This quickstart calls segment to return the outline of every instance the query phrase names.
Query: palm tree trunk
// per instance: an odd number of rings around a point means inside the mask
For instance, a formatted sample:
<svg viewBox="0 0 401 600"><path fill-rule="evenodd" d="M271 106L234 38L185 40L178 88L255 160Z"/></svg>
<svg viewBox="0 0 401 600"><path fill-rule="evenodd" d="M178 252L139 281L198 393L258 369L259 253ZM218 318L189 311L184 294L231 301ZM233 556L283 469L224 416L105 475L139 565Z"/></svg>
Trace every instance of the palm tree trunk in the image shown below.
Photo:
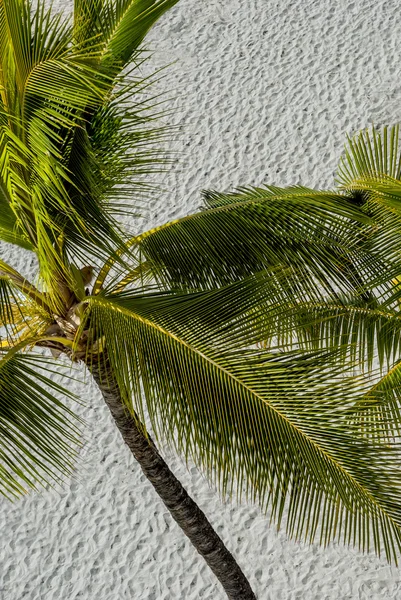
<svg viewBox="0 0 401 600"><path fill-rule="evenodd" d="M122 436L124 441L140 465L144 473L170 512L172 516L204 559L219 580L230 600L257 600L245 576L232 555L212 527L205 515L191 498L160 455L151 438L144 435L124 406L121 397L118 387L109 369L100 371L98 364L88 365L95 380Z"/></svg>

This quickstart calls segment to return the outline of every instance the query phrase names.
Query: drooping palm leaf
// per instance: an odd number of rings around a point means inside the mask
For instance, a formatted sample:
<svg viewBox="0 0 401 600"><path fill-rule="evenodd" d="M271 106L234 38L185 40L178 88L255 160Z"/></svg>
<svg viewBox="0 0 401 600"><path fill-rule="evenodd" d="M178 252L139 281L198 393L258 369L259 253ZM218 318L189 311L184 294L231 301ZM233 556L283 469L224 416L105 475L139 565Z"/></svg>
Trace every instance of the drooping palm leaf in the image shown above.
<svg viewBox="0 0 401 600"><path fill-rule="evenodd" d="M40 6L31 20L31 3L19 0L7 0L1 5L0 20L0 34L5 60L1 71L3 92L2 97L2 178L7 189L10 207L16 216L18 225L37 252L44 270L55 270L59 258L52 248L62 229L57 217L62 214L75 235L80 234L81 244L90 244L90 229L71 203L65 188L68 175L60 157L60 136L65 126L78 126L82 120L82 108L93 103L98 104L102 97L102 77L87 66L82 55L77 56L69 46L68 25L59 17L53 17Z"/></svg>
<svg viewBox="0 0 401 600"><path fill-rule="evenodd" d="M375 365L385 369L399 356L401 348L401 315L398 310L390 309L386 304L382 305L372 297L370 302L363 301L360 297L339 295L333 298L323 297L318 299L306 300L298 297L295 303L285 303L271 307L265 316L266 324L269 320L268 330L285 345L287 340L295 340L304 347L315 348L343 348L345 360L351 359L358 363L360 368L369 370ZM269 341L268 335L265 342Z"/></svg>
<svg viewBox="0 0 401 600"><path fill-rule="evenodd" d="M146 294L136 291L135 301L143 316L152 319L154 314L165 326L174 328L178 318L180 330L190 337L208 329L215 350L219 349L236 351L258 345L262 347L278 347L285 351L296 347L303 352L322 351L335 352L335 364L339 370L352 368L354 372L359 372L376 386L384 372L391 373L398 359L401 346L401 318L399 310L391 310L373 297L367 302L359 297L335 295L331 297L324 297L318 292L308 299L303 292L299 293L283 273L264 272L211 292L197 292L189 294L155 293L149 288ZM369 410L377 421L378 412L388 413L383 422L392 422L392 432L400 430L399 391L396 386L392 388L386 386L386 394L382 391L373 393L368 386L369 397L364 418L368 418ZM131 295L133 291L121 292L118 284L116 291L120 301L124 302L125 294Z"/></svg>
<svg viewBox="0 0 401 600"><path fill-rule="evenodd" d="M137 256L138 264L147 260L147 269L164 288L178 287L193 289L205 289L227 284L264 269L294 269L294 284L309 294L320 286L325 292L354 290L363 296L373 287L383 283L383 254L372 254L369 236L376 225L375 221L349 202L348 198L339 194L296 188L286 190L267 188L243 191L233 194L207 194L209 209L172 222L133 238L130 243ZM101 272L95 290L103 283L112 265L108 262Z"/></svg>
<svg viewBox="0 0 401 600"><path fill-rule="evenodd" d="M23 232L18 230L16 217L10 207L7 193L0 181L0 240L17 245L27 250L33 250L32 245L27 238L23 236Z"/></svg>
<svg viewBox="0 0 401 600"><path fill-rule="evenodd" d="M69 169L74 175L74 180L78 183L73 193L74 205L85 207L89 204L98 202L100 214L106 213L111 221L118 216L134 212L138 213L138 204L153 186L143 177L162 169L168 158L166 154L158 149L166 134L166 128L153 126L152 121L155 117L154 113L156 100L149 99L145 100L142 96L150 82L138 77L131 80L128 76L126 81L115 91L111 100L100 107L91 115L85 130L76 130L68 156ZM134 93L138 99L136 104L129 95Z"/></svg>
<svg viewBox="0 0 401 600"><path fill-rule="evenodd" d="M65 476L71 475L77 448L80 444L78 425L79 421L59 398L60 393L67 398L73 399L74 395L52 380L46 373L52 370L51 364L43 357L37 355L19 354L12 352L8 354L1 353L0 360L0 493L9 497L15 497L23 493L28 489L49 483L60 483Z"/></svg>
<svg viewBox="0 0 401 600"><path fill-rule="evenodd" d="M401 163L401 149L399 137L399 125L390 128L386 127L379 131L373 127L371 131L364 130L352 139L348 139L348 144L339 166L338 182L341 188L347 192L351 201L357 204L362 212L371 217L375 224L369 235L366 246L370 253L387 257L388 264L391 264L394 288L390 294L385 294L386 302L388 306L394 305L400 298L400 291L397 282L400 272L399 258L401 249L399 232L401 225L401 187L400 183Z"/></svg>
<svg viewBox="0 0 401 600"><path fill-rule="evenodd" d="M26 297L29 297L36 305L38 309L42 309L49 317L52 313L52 308L51 304L45 295L42 293L19 273L19 272L4 261L0 259L0 276L12 283L14 287Z"/></svg>
<svg viewBox="0 0 401 600"><path fill-rule="evenodd" d="M222 293L210 296L205 294L201 303L191 295L167 298L124 294L98 296L89 299L91 325L97 336L104 339L104 346L126 400L142 416L144 411L142 388L154 431L203 468L225 494L244 489L247 496L260 503L264 509L270 508L276 521L280 523L285 503L289 503L288 531L295 536L313 539L320 522L325 542L339 535L342 526L345 540L366 549L372 544L378 552L382 543L376 533L381 531L386 556L391 560L400 549L399 477L394 461L398 455L398 447L377 443L373 446L348 416L368 385L361 378L348 376L327 353L304 354L261 351L238 347L238 339L230 346L230 336L225 350L222 346L223 332L220 322L215 328L213 316L224 304L234 310ZM208 328L204 323L207 309L211 323ZM202 308L203 318L197 318Z"/></svg>
<svg viewBox="0 0 401 600"><path fill-rule="evenodd" d="M104 11L105 18L106 42L106 47L103 60L107 61L111 60L115 63L126 64L132 59L133 54L138 48L143 41L145 36L149 30L162 15L176 4L178 0L117 0L105 4Z"/></svg>
<svg viewBox="0 0 401 600"><path fill-rule="evenodd" d="M23 315L20 309L16 291L10 280L7 276L0 275L0 327L5 329L6 333L10 326L11 328L20 323L23 318Z"/></svg>

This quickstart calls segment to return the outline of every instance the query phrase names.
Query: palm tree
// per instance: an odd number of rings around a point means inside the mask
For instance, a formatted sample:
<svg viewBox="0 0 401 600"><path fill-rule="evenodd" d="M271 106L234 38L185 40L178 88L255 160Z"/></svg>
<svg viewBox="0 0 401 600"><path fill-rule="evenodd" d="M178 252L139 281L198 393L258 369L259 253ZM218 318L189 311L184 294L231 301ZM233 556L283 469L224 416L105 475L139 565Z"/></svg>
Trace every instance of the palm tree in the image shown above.
<svg viewBox="0 0 401 600"><path fill-rule="evenodd" d="M398 227L401 190L397 128L351 140L340 170L339 190L325 192L302 188L244 188L228 194L205 191L203 211L143 233L126 231L117 218L128 211L134 224L136 203L150 192L147 175L165 164L156 147L167 131L153 124L158 99L148 99L148 81L137 75L146 55L139 49L150 26L178 0L75 0L73 20L49 12L40 1L34 11L27 0L0 0L0 144L0 238L37 254L38 274L35 286L4 261L0 261L0 319L3 330L0 366L0 492L11 498L47 482L59 481L72 470L81 426L59 395L70 393L49 375L59 354L86 365L95 380L123 438L166 506L221 582L229 599L255 599L248 581L203 514L170 471L145 427L147 418L154 435L200 467L224 497L245 498L260 505L279 526L288 506L287 529L290 536L327 543L335 537L396 561L401 545L401 519L397 437L400 423L398 357L401 343L399 307L401 273Z"/></svg>

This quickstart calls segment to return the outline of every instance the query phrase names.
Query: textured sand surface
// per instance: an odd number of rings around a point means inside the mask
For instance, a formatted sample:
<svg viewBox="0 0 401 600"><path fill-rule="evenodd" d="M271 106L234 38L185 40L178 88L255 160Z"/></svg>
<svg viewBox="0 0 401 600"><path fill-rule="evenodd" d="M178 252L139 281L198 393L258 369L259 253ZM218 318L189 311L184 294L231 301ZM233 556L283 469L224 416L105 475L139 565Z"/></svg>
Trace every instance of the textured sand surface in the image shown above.
<svg viewBox="0 0 401 600"><path fill-rule="evenodd" d="M401 16L397 0L361 0L354 2L319 0L201 0L183 0L150 35L155 65L174 61L159 89L172 91L177 114L172 120L180 124L181 134L173 148L182 155L181 163L162 179L167 191L155 199L146 218L148 226L193 211L199 204L200 188L227 189L236 185L268 183L330 186L346 133L368 125L401 121L400 45ZM78 477L58 493L48 490L12 505L0 500L0 600L221 600L225 597L212 575L167 513L124 447L96 391L90 385L82 395L88 406L80 411L89 424ZM168 462L209 517L249 577L260 600L394 600L401 597L400 572L383 561L334 544L326 550L288 541L284 533L275 533L255 508L223 505L195 469L187 471L180 461L168 455ZM28 275L35 262L5 247L4 256ZM59 2L59 6L70 6L71 2Z"/></svg>

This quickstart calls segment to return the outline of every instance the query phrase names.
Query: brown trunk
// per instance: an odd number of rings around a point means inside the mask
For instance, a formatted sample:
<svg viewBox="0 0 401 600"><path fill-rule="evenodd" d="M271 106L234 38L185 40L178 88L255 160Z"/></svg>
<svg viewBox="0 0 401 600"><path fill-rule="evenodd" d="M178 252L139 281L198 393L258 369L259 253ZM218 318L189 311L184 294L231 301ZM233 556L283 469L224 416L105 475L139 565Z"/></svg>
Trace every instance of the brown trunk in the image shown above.
<svg viewBox="0 0 401 600"><path fill-rule="evenodd" d="M249 583L234 558L210 524L205 515L191 498L160 455L150 437L145 437L123 405L118 387L109 371L102 376L97 365L93 364L90 368L94 379L98 386L120 432L124 441L140 465L144 473L170 512L172 516L204 559L219 580L230 600L257 600Z"/></svg>

